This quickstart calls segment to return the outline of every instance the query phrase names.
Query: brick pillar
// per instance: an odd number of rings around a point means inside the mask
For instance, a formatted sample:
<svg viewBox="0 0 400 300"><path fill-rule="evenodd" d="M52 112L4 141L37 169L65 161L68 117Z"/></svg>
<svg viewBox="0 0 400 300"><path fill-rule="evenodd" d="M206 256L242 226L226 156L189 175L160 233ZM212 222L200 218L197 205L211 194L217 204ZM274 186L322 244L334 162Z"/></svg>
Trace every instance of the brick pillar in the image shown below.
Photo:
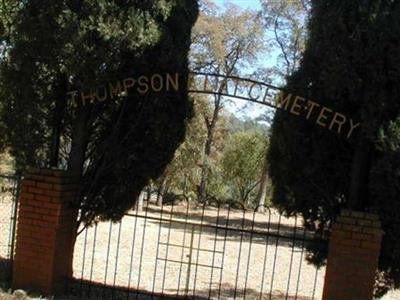
<svg viewBox="0 0 400 300"><path fill-rule="evenodd" d="M72 257L76 231L77 209L72 208L70 204L76 197L77 186L77 177L70 173L58 170L30 169L22 181L18 212L15 253L13 267L13 276L12 285L13 289L21 288L26 290L39 292L47 294L55 294L61 292L65 289L68 276L71 276Z"/></svg>
<svg viewBox="0 0 400 300"><path fill-rule="evenodd" d="M373 290L381 243L382 233L379 217L374 214L343 210L341 214L332 228L330 240L326 273L322 300L373 300Z"/></svg>

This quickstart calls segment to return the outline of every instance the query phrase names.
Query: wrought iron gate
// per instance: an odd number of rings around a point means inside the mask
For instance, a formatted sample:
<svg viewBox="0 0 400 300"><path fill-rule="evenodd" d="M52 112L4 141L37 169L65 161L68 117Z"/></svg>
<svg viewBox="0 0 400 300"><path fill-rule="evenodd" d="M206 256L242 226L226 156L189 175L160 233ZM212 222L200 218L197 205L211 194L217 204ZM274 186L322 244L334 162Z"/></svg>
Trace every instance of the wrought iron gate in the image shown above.
<svg viewBox="0 0 400 300"><path fill-rule="evenodd" d="M12 277L12 268L14 249L15 232L16 226L17 205L20 179L19 176L13 175L8 175L0 174L0 285L4 287L8 286Z"/></svg>
<svg viewBox="0 0 400 300"><path fill-rule="evenodd" d="M294 217L288 218L269 208L263 213L221 205L190 205L184 204L158 206L148 202L143 211L131 211L118 223L107 222L98 224L83 231L77 240L74 255L74 275L70 282L70 292L83 298L102 299L182 299L217 299L320 300L322 291L324 269L309 263L307 259L307 247L312 244L323 245L327 242L302 226L301 219Z"/></svg>

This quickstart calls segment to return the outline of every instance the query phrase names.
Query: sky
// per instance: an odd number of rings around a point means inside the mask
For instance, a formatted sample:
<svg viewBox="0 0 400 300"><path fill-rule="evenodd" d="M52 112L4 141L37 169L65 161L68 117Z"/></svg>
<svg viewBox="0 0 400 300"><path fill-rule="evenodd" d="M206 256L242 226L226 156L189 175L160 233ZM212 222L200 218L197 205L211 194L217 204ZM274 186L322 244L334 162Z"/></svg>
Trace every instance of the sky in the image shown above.
<svg viewBox="0 0 400 300"><path fill-rule="evenodd" d="M230 2L241 7L245 9L247 8L256 9L256 10L261 9L261 5L259 0L231 0ZM223 0L214 0L214 1L217 5L222 7L224 3L229 1Z"/></svg>

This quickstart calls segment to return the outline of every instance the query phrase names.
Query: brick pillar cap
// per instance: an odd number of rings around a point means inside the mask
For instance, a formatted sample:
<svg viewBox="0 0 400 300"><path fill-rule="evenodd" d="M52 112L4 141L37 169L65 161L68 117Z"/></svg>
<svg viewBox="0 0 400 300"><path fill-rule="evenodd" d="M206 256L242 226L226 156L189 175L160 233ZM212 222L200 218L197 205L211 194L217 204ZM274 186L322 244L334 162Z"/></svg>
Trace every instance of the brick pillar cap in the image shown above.
<svg viewBox="0 0 400 300"><path fill-rule="evenodd" d="M27 174L38 175L46 176L65 177L73 177L75 178L80 177L81 174L78 172L74 172L67 170L63 170L55 168L45 168L31 167L27 167L26 172Z"/></svg>
<svg viewBox="0 0 400 300"><path fill-rule="evenodd" d="M342 209L340 214L341 216L358 218L362 219L379 220L380 218L379 214L375 212L370 212L354 211L347 209Z"/></svg>

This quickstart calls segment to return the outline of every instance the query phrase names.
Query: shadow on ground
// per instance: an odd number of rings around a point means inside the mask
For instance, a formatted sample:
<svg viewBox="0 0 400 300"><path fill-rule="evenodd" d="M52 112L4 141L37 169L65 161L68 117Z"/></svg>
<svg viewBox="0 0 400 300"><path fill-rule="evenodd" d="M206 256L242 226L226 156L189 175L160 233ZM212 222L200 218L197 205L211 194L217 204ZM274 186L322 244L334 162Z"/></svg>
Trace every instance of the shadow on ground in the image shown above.
<svg viewBox="0 0 400 300"><path fill-rule="evenodd" d="M0 258L0 288L6 289L7 288L10 286L11 276L11 261L8 259L1 257Z"/></svg>
<svg viewBox="0 0 400 300"><path fill-rule="evenodd" d="M168 293L168 291L164 294L153 293L145 290L135 290L124 287L104 285L87 281L74 279L70 281L68 288L69 292L68 294L55 297L54 299L63 300L88 299L98 300L103 299L111 300L130 299L136 299L145 300L152 299L156 300L167 299L194 299L198 300L215 299L227 299L242 298L245 296L246 299L277 300L310 300L312 298L295 295L287 295L281 291L266 292L260 295L260 292L252 289L240 290L235 290L233 285L224 284L219 288L208 290L202 290L198 291L193 295L193 291L189 291L187 295L179 295ZM180 294L184 294L183 290Z"/></svg>
<svg viewBox="0 0 400 300"><path fill-rule="evenodd" d="M172 220L170 211L163 212L160 208L146 207L144 214L159 215L156 217L163 220L147 220L147 222L160 226L167 230L175 231L190 231L193 225L197 233L205 234L211 236L218 241L224 240L229 241L238 241L255 243L290 247L303 248L311 243L320 243L325 241L320 236L304 229L299 220L298 225L282 223L280 216L275 216L274 221L271 217L272 212L267 212L263 221L255 220L253 217L249 218L244 216L244 214L239 217L225 214L211 216L203 213L203 209L198 209L187 211L172 211Z"/></svg>

